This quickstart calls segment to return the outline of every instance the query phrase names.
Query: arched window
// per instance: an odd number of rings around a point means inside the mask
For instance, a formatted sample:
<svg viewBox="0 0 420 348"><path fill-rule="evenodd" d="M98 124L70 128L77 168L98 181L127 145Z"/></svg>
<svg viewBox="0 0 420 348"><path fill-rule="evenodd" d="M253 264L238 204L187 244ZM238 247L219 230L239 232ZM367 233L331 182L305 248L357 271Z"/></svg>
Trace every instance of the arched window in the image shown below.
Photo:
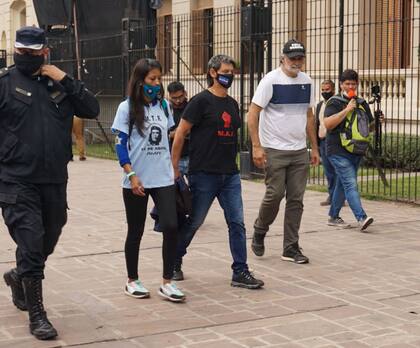
<svg viewBox="0 0 420 348"><path fill-rule="evenodd" d="M7 48L7 44L6 35L5 31L3 31L1 36L0 49L6 50L5 49Z"/></svg>
<svg viewBox="0 0 420 348"><path fill-rule="evenodd" d="M13 1L10 7L10 24L11 48L13 47L14 41L15 31L24 26L26 26L26 2L23 0L16 0L14 1Z"/></svg>

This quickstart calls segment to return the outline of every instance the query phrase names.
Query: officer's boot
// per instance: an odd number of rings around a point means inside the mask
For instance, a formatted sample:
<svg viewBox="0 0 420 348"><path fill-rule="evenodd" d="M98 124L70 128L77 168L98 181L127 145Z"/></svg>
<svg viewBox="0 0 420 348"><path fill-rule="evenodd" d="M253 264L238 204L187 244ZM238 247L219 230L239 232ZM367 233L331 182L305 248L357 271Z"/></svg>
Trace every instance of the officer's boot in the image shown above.
<svg viewBox="0 0 420 348"><path fill-rule="evenodd" d="M43 306L42 287L42 279L38 278L23 278L23 285L25 294L26 302L29 313L30 326L29 324L30 331L37 339L44 340L51 339L57 336L57 332L56 330L49 321Z"/></svg>
<svg viewBox="0 0 420 348"><path fill-rule="evenodd" d="M4 274L3 277L6 284L11 288L12 296L12 300L15 306L19 309L23 311L27 310L26 302L23 288L22 283L22 279L17 272L16 268L14 268Z"/></svg>

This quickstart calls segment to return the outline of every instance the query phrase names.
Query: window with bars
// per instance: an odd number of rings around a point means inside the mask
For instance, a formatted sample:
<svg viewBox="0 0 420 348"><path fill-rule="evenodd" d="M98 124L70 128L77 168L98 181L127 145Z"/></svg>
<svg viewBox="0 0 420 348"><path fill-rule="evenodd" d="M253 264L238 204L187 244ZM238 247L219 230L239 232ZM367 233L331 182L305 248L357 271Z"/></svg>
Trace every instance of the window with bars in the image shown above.
<svg viewBox="0 0 420 348"><path fill-rule="evenodd" d="M213 55L213 8L208 8L210 9L196 10L192 11L191 36L191 66L194 74L203 74L207 72L207 64L209 60Z"/></svg>
<svg viewBox="0 0 420 348"><path fill-rule="evenodd" d="M172 15L165 15L157 18L157 27L158 31L157 36L157 58L162 65L163 73L169 72L173 67L172 42L173 24Z"/></svg>
<svg viewBox="0 0 420 348"><path fill-rule="evenodd" d="M412 0L375 0L371 2L367 2L360 0L359 5L360 10L359 17L359 50L361 57L362 63L365 69L392 69L409 68L411 64L411 52L412 40L411 36L412 16Z"/></svg>
<svg viewBox="0 0 420 348"><path fill-rule="evenodd" d="M293 38L302 43L306 46L307 26L307 0L289 0L288 2L289 10L289 14L288 18L290 31L290 35L289 39Z"/></svg>

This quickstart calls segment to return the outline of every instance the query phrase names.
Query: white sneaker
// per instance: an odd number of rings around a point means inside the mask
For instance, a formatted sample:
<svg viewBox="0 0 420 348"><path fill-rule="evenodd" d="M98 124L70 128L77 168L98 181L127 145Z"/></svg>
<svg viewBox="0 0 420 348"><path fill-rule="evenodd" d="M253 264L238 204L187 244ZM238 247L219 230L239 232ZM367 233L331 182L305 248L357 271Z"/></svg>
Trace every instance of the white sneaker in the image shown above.
<svg viewBox="0 0 420 348"><path fill-rule="evenodd" d="M163 297L171 301L176 302L181 302L185 301L185 296L177 287L174 283L166 283L168 284L161 285L158 291L158 294Z"/></svg>
<svg viewBox="0 0 420 348"><path fill-rule="evenodd" d="M366 217L366 218L361 220L358 222L360 230L360 231L364 232L367 228L367 227L373 223L374 219L371 217Z"/></svg>
<svg viewBox="0 0 420 348"><path fill-rule="evenodd" d="M146 298L150 296L150 292L144 287L140 280L137 280L139 279L129 282L127 281L125 288L125 294L132 297L137 298Z"/></svg>

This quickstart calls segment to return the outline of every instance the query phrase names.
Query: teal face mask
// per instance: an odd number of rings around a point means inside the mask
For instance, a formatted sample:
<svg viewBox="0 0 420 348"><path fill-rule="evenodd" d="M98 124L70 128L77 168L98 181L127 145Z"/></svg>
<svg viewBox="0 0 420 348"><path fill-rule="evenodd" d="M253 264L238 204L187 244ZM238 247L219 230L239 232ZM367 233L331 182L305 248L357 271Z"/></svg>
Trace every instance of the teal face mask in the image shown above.
<svg viewBox="0 0 420 348"><path fill-rule="evenodd" d="M143 91L144 95L145 96L151 100L155 100L160 93L161 89L160 85L154 86L145 84L143 87Z"/></svg>

